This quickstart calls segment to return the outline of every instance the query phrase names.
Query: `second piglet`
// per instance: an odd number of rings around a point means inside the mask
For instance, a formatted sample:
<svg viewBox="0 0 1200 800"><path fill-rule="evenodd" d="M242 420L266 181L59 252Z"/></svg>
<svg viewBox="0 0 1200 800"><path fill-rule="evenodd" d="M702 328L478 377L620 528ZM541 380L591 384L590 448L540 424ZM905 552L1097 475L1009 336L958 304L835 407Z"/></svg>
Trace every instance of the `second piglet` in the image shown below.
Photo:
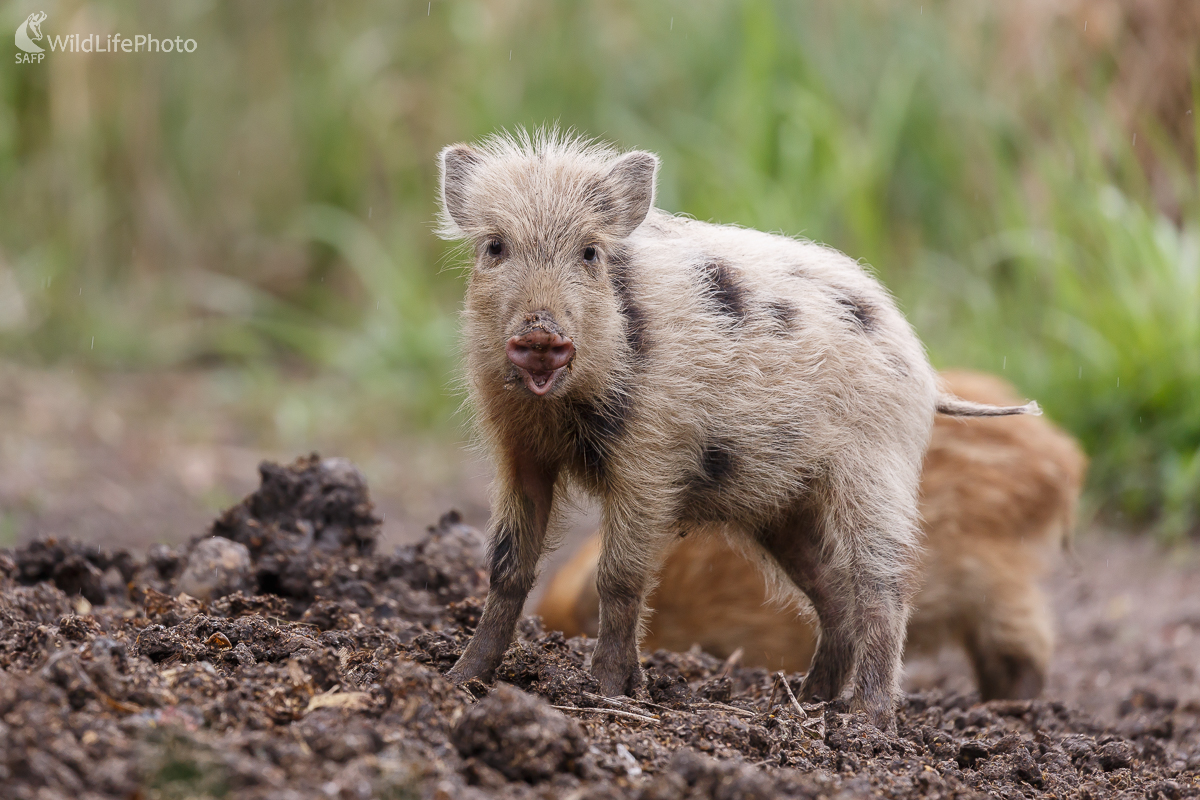
<svg viewBox="0 0 1200 800"><path fill-rule="evenodd" d="M653 207L658 158L647 152L626 153L551 131L447 147L441 154L442 236L466 241L474 257L465 302L467 383L478 426L497 468L490 536L491 585L480 626L450 676L457 680L490 677L502 659L569 489L580 488L598 497L602 507L602 551L597 572L601 622L592 668L603 692L614 695L639 689L638 631L652 577L671 540L696 523L725 522L791 586L807 595L820 618L821 637L802 691L806 698L835 698L853 674L853 706L881 727L891 726L917 550L916 489L934 413L965 415L1020 413L1036 406L997 409L939 394L923 348L885 290L850 257L810 242L672 216Z"/></svg>

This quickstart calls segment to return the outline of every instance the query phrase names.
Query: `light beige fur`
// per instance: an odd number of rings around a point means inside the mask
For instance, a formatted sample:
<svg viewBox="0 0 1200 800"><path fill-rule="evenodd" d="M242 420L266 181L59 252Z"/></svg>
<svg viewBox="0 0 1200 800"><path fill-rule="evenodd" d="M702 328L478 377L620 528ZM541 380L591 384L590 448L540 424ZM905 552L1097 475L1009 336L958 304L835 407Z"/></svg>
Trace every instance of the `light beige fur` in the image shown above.
<svg viewBox="0 0 1200 800"><path fill-rule="evenodd" d="M497 468L491 536L492 582L480 627L450 675L459 680L490 676L502 659L556 517L572 487L597 495L602 505L599 642L591 666L604 693L638 691L642 681L636 642L645 599L662 558L681 532L699 523L719 523L810 598L823 629L803 691L806 697L834 697L852 680L854 705L882 727L892 725L903 639L917 556L916 487L933 417L940 405L960 414L996 412L940 395L922 347L885 290L853 259L815 243L676 217L652 207L658 158L646 152L625 153L550 130L448 147L442 152L442 235L467 241L475 255L465 302L465 346L470 405ZM530 390L504 348L533 329L574 345L572 362L555 374L544 397Z"/></svg>
<svg viewBox="0 0 1200 800"><path fill-rule="evenodd" d="M908 652L932 652L951 644L963 647L972 663L982 699L1026 699L1040 694L1053 646L1049 607L1039 584L1051 552L1070 535L1087 461L1073 439L1045 419L1025 417L1009 420L936 418L922 474L920 508L926 540L920 568L921 583L908 629ZM745 665L800 671L807 669L816 646L817 628L811 618L769 602L769 588L756 565L731 547L724 538L695 531L668 556L649 604L654 609L643 646L683 651L695 644L723 658L741 648ZM538 610L547 628L570 635L596 635L600 602L594 584L600 546L599 534L590 537L552 580ZM984 403L1010 404L1018 399L1010 386L994 376L959 371L943 373L944 387L958 396Z"/></svg>

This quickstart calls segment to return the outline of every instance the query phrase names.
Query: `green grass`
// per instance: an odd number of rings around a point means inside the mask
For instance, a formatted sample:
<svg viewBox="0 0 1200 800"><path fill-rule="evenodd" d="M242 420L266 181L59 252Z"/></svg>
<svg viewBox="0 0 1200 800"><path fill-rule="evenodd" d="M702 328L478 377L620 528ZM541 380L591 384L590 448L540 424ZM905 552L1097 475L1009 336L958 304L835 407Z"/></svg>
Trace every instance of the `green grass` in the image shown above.
<svg viewBox="0 0 1200 800"><path fill-rule="evenodd" d="M1200 527L1200 344L1196 162L1147 120L1138 123L1169 183L1151 181L1123 126L1103 101L1118 73L1110 59L1089 56L1067 27L1042 38L1054 46L1036 70L1006 70L1003 12L988 4L693 2L587 4L522 2L165 4L116 0L54 6L44 28L49 35L88 30L178 33L199 41L195 55L49 56L44 65L4 67L0 83L0 353L32 363L65 362L96 369L139 369L209 363L317 374L374 410L389 403L405 426L437 429L451 419L461 272L451 250L433 237L436 151L445 144L508 127L551 121L662 155L660 205L698 217L809 236L867 260L897 295L939 366L972 366L1005 373L1083 441L1093 461L1090 491L1095 506L1171 538ZM307 401L281 397L277 420L298 419ZM0 21L15 28L28 9L10 3Z"/></svg>
<svg viewBox="0 0 1200 800"><path fill-rule="evenodd" d="M195 741L185 733L168 728L151 732L148 738L145 783L148 796L154 800L198 800L202 798L224 798L230 795L229 770L208 747Z"/></svg>

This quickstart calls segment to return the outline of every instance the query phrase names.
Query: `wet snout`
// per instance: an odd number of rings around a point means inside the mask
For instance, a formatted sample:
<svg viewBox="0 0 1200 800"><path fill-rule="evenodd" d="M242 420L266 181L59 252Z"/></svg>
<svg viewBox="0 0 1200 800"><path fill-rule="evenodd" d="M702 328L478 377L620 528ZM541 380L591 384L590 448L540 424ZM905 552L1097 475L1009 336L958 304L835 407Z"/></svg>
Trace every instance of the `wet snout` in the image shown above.
<svg viewBox="0 0 1200 800"><path fill-rule="evenodd" d="M509 360L518 370L527 388L537 396L543 396L551 390L562 371L569 366L575 354L575 347L571 339L558 330L556 324L539 321L524 332L511 337L506 344L506 353Z"/></svg>

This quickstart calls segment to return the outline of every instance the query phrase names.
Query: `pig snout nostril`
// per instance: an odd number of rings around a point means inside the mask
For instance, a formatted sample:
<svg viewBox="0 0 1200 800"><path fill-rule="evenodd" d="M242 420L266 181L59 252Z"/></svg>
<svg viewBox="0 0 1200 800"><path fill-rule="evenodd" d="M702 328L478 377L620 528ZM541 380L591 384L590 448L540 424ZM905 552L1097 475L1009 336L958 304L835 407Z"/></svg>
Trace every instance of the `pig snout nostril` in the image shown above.
<svg viewBox="0 0 1200 800"><path fill-rule="evenodd" d="M506 354L511 363L530 372L551 372L567 365L574 356L575 346L569 338L556 334L540 330L536 330L523 335L510 338L506 346Z"/></svg>

